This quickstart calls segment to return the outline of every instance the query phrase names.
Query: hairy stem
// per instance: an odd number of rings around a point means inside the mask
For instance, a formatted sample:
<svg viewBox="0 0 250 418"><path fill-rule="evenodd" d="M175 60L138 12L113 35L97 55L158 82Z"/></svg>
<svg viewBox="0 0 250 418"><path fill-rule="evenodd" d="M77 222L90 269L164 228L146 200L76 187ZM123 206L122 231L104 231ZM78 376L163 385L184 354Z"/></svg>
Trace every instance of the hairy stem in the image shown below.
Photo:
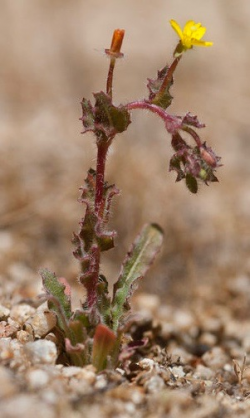
<svg viewBox="0 0 250 418"><path fill-rule="evenodd" d="M173 74L180 60L182 55L181 55L174 59L174 60L168 70L163 81L158 93L157 94L155 98L155 99L159 100L164 93L168 85L171 81L173 76Z"/></svg>
<svg viewBox="0 0 250 418"><path fill-rule="evenodd" d="M88 284L86 285L87 291L87 300L89 310L93 309L93 312L96 312L97 306L97 287L100 269L100 250L97 246L94 249L93 253L92 251L93 261L93 268L91 277Z"/></svg>
<svg viewBox="0 0 250 418"><path fill-rule="evenodd" d="M97 154L96 175L96 185L95 206L95 211L96 215L100 218L102 218L103 212L103 190L105 174L105 166L108 148L109 148L109 143L107 142L101 142L97 144L98 151Z"/></svg>
<svg viewBox="0 0 250 418"><path fill-rule="evenodd" d="M108 73L106 87L106 92L110 97L112 101L113 85L113 76L115 65L116 60L113 56L112 58L111 56L110 61L109 69Z"/></svg>
<svg viewBox="0 0 250 418"><path fill-rule="evenodd" d="M202 144L202 143L198 134L191 128L187 126L186 126L182 128L182 130L190 134L190 136L192 136L196 143L199 148Z"/></svg>
<svg viewBox="0 0 250 418"><path fill-rule="evenodd" d="M162 108L149 102L143 101L135 101L129 103L125 106L128 110L139 109L143 109L151 111L152 113L156 113L165 123L166 128L170 134L181 128L181 123L182 123L181 119L176 116L171 115L169 114Z"/></svg>
<svg viewBox="0 0 250 418"><path fill-rule="evenodd" d="M97 217L101 220L103 218L104 204L103 190L104 186L105 166L107 153L110 143L111 142L107 142L101 141L97 143L97 152L96 175L96 180L95 203L95 213ZM92 274L88 284L85 285L87 289L87 297L88 305L89 309L93 309L95 312L97 305L97 294L96 287L97 287L100 270L100 262L101 252L100 247L96 245L92 250Z"/></svg>

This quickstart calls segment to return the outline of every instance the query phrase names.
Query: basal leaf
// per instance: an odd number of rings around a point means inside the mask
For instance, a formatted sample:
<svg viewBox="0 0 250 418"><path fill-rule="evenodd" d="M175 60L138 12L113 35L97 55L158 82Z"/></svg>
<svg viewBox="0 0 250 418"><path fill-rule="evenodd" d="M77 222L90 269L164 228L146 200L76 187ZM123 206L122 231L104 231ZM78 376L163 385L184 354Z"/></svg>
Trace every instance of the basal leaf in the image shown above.
<svg viewBox="0 0 250 418"><path fill-rule="evenodd" d="M135 289L136 283L138 279L143 277L146 273L160 249L163 241L163 233L160 227L155 224L146 224L136 239L131 249L128 253L124 261L120 275L114 286L114 291L112 305L112 325L114 330L116 331L119 325L120 318L128 309L128 300Z"/></svg>
<svg viewBox="0 0 250 418"><path fill-rule="evenodd" d="M59 323L60 328L65 330L64 322L70 319L72 314L71 307L71 301L69 289L69 285L67 285L57 278L54 273L51 272L47 269L41 269L40 272L45 290L48 297L48 306L50 310L54 311L57 315Z"/></svg>
<svg viewBox="0 0 250 418"><path fill-rule="evenodd" d="M92 363L96 368L98 372L104 369L107 365L107 358L110 353L114 349L116 341L116 337L115 333L103 324L99 324L96 328L93 344Z"/></svg>

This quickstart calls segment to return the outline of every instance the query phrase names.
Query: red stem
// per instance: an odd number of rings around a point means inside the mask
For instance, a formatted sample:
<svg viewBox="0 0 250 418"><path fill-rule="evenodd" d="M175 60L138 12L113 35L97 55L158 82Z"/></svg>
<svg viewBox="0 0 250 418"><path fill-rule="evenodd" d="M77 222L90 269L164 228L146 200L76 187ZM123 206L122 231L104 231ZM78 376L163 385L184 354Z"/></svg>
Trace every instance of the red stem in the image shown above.
<svg viewBox="0 0 250 418"><path fill-rule="evenodd" d="M101 220L103 216L104 204L103 191L104 185L105 165L107 153L110 143L111 142L102 142L100 141L97 145L98 152L97 153L96 176L95 206L95 215ZM87 298L89 310L90 309L96 310L97 300L97 293L96 289L98 282L99 275L100 269L100 259L101 253L100 249L97 244L96 246L92 247L92 275L91 279L87 285L85 285L87 289Z"/></svg>
<svg viewBox="0 0 250 418"><path fill-rule="evenodd" d="M87 296L88 308L91 310L92 307L94 311L96 311L97 303L97 292L96 288L98 283L99 274L100 266L100 250L97 246L92 250L93 262L93 274L90 281L89 282L86 287L87 291Z"/></svg>
<svg viewBox="0 0 250 418"><path fill-rule="evenodd" d="M97 145L98 151L97 155L96 176L96 185L95 206L95 212L97 216L101 218L103 214L103 187L104 185L105 167L107 153L109 146L109 142L101 142Z"/></svg>
<svg viewBox="0 0 250 418"><path fill-rule="evenodd" d="M164 93L173 76L173 74L182 56L183 55L181 55L174 59L174 60L168 70L160 88L159 91L156 96L155 99L159 100Z"/></svg>
<svg viewBox="0 0 250 418"><path fill-rule="evenodd" d="M184 130L182 131L188 132L190 136L192 136L196 143L198 147L201 147L202 143L198 134L191 128L187 126L181 129Z"/></svg>
<svg viewBox="0 0 250 418"><path fill-rule="evenodd" d="M110 97L112 101L113 84L113 76L115 65L116 59L112 57L111 59L110 57L110 64L107 79L106 90L106 92Z"/></svg>
<svg viewBox="0 0 250 418"><path fill-rule="evenodd" d="M128 103L126 106L127 110L140 109L144 109L149 110L153 113L156 113L165 123L166 128L170 134L176 132L176 130L181 128L181 124L182 122L180 118L176 116L173 116L169 114L162 108L149 102L143 101L133 101L135 102Z"/></svg>

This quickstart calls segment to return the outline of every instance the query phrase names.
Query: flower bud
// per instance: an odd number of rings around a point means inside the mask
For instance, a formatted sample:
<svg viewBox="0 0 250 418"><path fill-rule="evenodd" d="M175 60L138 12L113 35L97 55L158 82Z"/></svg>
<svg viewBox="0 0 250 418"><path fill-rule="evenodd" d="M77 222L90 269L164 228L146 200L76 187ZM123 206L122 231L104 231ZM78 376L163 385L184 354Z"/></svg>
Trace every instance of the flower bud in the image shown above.
<svg viewBox="0 0 250 418"><path fill-rule="evenodd" d="M118 29L114 30L114 31L110 49L105 49L105 52L106 54L115 58L120 58L124 56L124 54L120 52L124 36L125 32L125 30L121 29Z"/></svg>
<svg viewBox="0 0 250 418"><path fill-rule="evenodd" d="M204 161L205 161L207 165L213 168L217 167L218 166L218 162L220 158L216 156L212 149L206 146L206 143L204 143L200 148L200 154L203 160Z"/></svg>

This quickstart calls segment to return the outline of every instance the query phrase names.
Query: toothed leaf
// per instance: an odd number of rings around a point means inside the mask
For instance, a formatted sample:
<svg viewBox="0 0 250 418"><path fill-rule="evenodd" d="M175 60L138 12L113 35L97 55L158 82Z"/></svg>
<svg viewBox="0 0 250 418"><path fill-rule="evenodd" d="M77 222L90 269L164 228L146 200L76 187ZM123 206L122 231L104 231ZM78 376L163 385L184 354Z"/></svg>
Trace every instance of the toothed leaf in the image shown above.
<svg viewBox="0 0 250 418"><path fill-rule="evenodd" d="M94 111L90 101L83 98L82 102L81 102L83 114L81 119L84 127L85 128L84 132L90 131L94 131L95 127L94 122Z"/></svg>
<svg viewBox="0 0 250 418"><path fill-rule="evenodd" d="M181 124L191 126L198 128L204 128L205 126L205 124L199 122L198 117L194 115L192 115L189 111L184 117Z"/></svg>
<svg viewBox="0 0 250 418"><path fill-rule="evenodd" d="M101 131L107 138L114 137L118 133L125 131L131 122L129 112L122 105L118 107L114 106L109 95L108 95L103 92L98 92L100 93L94 94L96 100L95 107L95 124L96 132Z"/></svg>
<svg viewBox="0 0 250 418"><path fill-rule="evenodd" d="M129 299L136 287L136 283L138 279L143 277L146 273L160 249L163 241L163 233L160 227L155 224L149 224L144 226L141 232L136 239L131 249L128 253L122 267L120 275L114 286L114 291L112 305L112 328L116 331L119 325L120 318L129 308Z"/></svg>
<svg viewBox="0 0 250 418"><path fill-rule="evenodd" d="M61 314L64 314L65 319L69 320L72 314L71 307L71 300L68 286L62 283L62 281L56 277L54 273L51 272L47 269L40 269L40 273L42 277L44 287L47 295L52 298L48 300L48 305L50 310L54 311L60 319ZM59 304L53 302L53 299L57 300Z"/></svg>
<svg viewBox="0 0 250 418"><path fill-rule="evenodd" d="M158 71L157 78L155 79L148 79L148 83L147 86L149 90L149 99L155 104L165 109L170 106L173 98L169 91L173 83L173 77L166 87L165 91L164 92L158 100L157 95L161 87L166 74L169 68L168 66L165 66L162 70Z"/></svg>

